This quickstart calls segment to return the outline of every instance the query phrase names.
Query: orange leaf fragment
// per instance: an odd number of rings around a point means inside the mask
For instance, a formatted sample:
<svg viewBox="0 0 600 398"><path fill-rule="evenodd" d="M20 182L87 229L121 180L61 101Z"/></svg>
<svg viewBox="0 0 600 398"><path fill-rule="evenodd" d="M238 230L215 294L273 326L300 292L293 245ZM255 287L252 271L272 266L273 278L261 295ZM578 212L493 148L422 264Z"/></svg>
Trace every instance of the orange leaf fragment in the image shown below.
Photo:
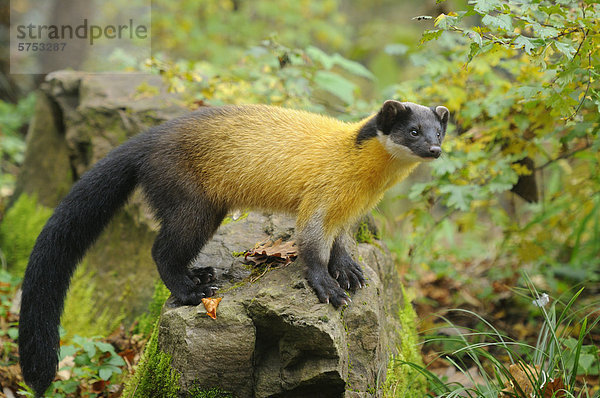
<svg viewBox="0 0 600 398"><path fill-rule="evenodd" d="M222 299L221 297L217 298L202 298L202 302L207 312L207 315L213 319L216 319L216 310L219 304Z"/></svg>

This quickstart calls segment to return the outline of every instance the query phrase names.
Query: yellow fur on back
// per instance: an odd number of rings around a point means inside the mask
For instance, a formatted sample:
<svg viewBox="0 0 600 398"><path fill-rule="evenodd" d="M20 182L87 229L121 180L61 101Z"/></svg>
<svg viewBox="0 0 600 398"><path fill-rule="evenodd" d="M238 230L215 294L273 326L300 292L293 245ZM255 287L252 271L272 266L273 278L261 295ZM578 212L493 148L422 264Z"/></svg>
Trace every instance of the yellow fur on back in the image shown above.
<svg viewBox="0 0 600 398"><path fill-rule="evenodd" d="M386 190L409 173L418 164L413 161L404 161L392 158L377 139L370 139L357 146L356 137L360 128L368 119L355 123L347 123L328 117L307 112L262 105L223 108L223 114L197 119L179 138L181 147L188 149L185 166L193 168L205 193L217 203L226 203L229 208L255 208L297 214L298 227L304 227L311 216L320 211L324 215L325 234L331 236L375 206Z"/></svg>

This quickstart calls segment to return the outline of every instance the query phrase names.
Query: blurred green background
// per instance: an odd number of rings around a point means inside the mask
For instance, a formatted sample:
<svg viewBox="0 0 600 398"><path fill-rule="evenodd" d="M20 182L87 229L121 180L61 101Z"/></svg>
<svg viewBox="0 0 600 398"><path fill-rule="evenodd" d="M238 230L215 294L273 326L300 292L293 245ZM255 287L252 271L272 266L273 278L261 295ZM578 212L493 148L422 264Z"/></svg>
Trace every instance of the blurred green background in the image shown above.
<svg viewBox="0 0 600 398"><path fill-rule="evenodd" d="M506 294L524 288L529 277L538 289L556 296L584 287L582 306L593 304L600 290L600 87L597 80L600 61L600 6L593 1L525 1L483 0L464 1L318 0L279 1L269 0L177 1L153 0L152 5L152 59L137 65L122 52L111 59L114 69L160 73L171 90L182 94L190 106L232 103L267 103L327 113L345 120L357 120L375 111L384 100L391 98L433 106L446 105L452 115L442 159L420 167L415 174L390 192L374 212L384 239L396 257L398 268L409 285L418 289L417 308L423 313L449 307L466 307L493 318L509 329L516 324L533 324L537 309L519 294ZM32 92L42 77L9 75L3 59L0 92L0 221L8 204L25 146L25 134L33 106ZM6 30L7 16L3 5L2 22ZM444 291L436 296L435 286ZM70 0L60 0L64 8Z"/></svg>

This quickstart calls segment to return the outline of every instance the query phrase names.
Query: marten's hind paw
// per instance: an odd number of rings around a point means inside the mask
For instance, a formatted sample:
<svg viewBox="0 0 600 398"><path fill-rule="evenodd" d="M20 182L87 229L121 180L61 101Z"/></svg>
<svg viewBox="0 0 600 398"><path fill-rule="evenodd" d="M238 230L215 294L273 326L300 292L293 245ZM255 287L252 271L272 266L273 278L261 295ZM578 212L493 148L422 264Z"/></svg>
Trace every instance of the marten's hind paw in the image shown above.
<svg viewBox="0 0 600 398"><path fill-rule="evenodd" d="M201 285L210 283L216 279L216 273L214 267L199 267L197 268L193 268L189 269L189 273L190 277L196 285Z"/></svg>
<svg viewBox="0 0 600 398"><path fill-rule="evenodd" d="M203 267L201 268L192 268L187 270L187 273L179 283L175 283L174 289L170 289L178 304L185 305L200 305L202 298L207 298L213 296L218 288L215 283L216 275L214 268L210 267Z"/></svg>
<svg viewBox="0 0 600 398"><path fill-rule="evenodd" d="M214 295L218 287L214 286L214 283L209 283L207 284L197 284L192 292L185 294L180 297L176 296L176 300L183 305L190 305L195 306L200 304L202 299L210 297Z"/></svg>

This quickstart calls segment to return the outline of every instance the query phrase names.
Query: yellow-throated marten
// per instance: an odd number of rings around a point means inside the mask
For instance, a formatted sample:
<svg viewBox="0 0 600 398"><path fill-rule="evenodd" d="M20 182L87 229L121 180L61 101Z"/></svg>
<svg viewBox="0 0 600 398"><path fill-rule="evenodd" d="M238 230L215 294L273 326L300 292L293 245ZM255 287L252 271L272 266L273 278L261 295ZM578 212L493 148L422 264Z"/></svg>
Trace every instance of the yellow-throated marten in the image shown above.
<svg viewBox="0 0 600 398"><path fill-rule="evenodd" d="M338 307L350 301L344 289L354 290L366 284L361 268L351 257L344 242L347 228L379 201L385 191L415 168L419 162L439 157L449 114L444 106L430 108L412 103L387 100L377 114L355 123L345 123L332 118L306 112L261 105L207 107L150 129L116 148L81 178L57 207L37 239L24 277L19 332L19 352L24 379L40 396L55 377L59 350L59 323L69 282L77 264L117 210L124 204L135 187L139 184L162 226L151 251L161 277L177 300L184 304L198 305L203 297L212 295L214 271L209 267L193 274L187 268L216 230L227 213L236 208L253 208L297 214L297 239L300 253L308 267L307 279L320 301Z"/></svg>

